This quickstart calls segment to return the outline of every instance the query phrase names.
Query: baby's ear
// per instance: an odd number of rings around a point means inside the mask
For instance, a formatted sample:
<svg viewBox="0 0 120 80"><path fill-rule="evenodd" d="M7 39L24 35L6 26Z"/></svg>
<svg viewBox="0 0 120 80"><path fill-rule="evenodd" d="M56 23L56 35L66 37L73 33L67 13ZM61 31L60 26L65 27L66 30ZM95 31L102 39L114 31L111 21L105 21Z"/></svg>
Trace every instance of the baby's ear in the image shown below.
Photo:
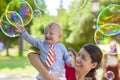
<svg viewBox="0 0 120 80"><path fill-rule="evenodd" d="M59 36L60 40L62 38L62 34L60 34Z"/></svg>

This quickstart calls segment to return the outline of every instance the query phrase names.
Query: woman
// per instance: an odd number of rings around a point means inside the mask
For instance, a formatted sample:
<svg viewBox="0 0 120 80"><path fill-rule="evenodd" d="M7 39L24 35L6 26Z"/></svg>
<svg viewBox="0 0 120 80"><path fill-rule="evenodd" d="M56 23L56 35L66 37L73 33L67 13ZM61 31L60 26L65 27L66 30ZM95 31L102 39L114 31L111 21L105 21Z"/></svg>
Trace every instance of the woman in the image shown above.
<svg viewBox="0 0 120 80"><path fill-rule="evenodd" d="M95 75L96 70L100 67L101 62L102 58L102 52L96 45L92 44L87 44L83 46L80 50L77 56L76 55L75 67L73 68L74 70L73 74L71 74L73 78L73 80L88 80L86 77L94 77ZM32 65L39 71L46 80L58 80L58 77L62 76L60 74L56 75L49 74L48 70L46 69L40 60L38 55L36 54L28 54L28 56ZM89 80L93 80L94 79L89 79ZM38 63L35 63L36 62Z"/></svg>
<svg viewBox="0 0 120 80"><path fill-rule="evenodd" d="M95 73L96 71L100 66L102 58L102 51L95 45L91 44L87 44L83 46L80 50L77 57L76 56L75 70L76 79L74 80L87 80L86 76L87 77L91 77L92 78L89 80L93 80L92 76L93 77L95 77Z"/></svg>

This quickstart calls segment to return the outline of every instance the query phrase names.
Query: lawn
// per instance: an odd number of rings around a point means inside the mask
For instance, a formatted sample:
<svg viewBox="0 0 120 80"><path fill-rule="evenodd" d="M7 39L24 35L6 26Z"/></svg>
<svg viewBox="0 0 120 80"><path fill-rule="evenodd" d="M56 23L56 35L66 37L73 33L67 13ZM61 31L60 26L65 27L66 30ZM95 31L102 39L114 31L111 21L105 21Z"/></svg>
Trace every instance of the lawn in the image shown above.
<svg viewBox="0 0 120 80"><path fill-rule="evenodd" d="M0 74L5 74L13 76L19 76L17 75L24 76L34 76L38 73L37 72L30 63L27 57L26 56L22 57L16 57L18 56L11 57L1 56L0 54Z"/></svg>

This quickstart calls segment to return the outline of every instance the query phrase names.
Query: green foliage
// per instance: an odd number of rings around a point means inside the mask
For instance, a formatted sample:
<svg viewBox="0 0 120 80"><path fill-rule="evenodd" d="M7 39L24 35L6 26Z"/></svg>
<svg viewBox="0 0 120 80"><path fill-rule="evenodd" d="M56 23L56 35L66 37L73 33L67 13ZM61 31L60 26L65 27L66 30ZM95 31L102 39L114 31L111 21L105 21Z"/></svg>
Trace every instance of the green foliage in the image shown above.
<svg viewBox="0 0 120 80"><path fill-rule="evenodd" d="M92 13L91 14L91 9L90 2L88 2L85 6L84 8L80 9L74 9L74 6L77 6L74 4L72 5L70 10L71 11L67 12L63 9L61 9L60 8L59 13L57 17L57 21L62 25L63 31L63 37L62 41L67 47L71 47L77 49L75 50L79 50L79 49L83 44L88 43L93 43L94 41L94 36L93 21L93 17L94 17Z"/></svg>
<svg viewBox="0 0 120 80"><path fill-rule="evenodd" d="M7 5L10 1L11 0L0 0L0 16L4 13Z"/></svg>
<svg viewBox="0 0 120 80"><path fill-rule="evenodd" d="M111 4L120 4L120 0L100 0L100 7L99 11L102 11L100 10L107 6Z"/></svg>
<svg viewBox="0 0 120 80"><path fill-rule="evenodd" d="M33 10L34 12L34 10L38 10L41 9L43 11L47 10L46 9L46 5L44 0L38 0L43 2L39 3L42 5L39 5L40 8L37 7L34 1L36 1L38 4L37 0L26 0L31 6Z"/></svg>

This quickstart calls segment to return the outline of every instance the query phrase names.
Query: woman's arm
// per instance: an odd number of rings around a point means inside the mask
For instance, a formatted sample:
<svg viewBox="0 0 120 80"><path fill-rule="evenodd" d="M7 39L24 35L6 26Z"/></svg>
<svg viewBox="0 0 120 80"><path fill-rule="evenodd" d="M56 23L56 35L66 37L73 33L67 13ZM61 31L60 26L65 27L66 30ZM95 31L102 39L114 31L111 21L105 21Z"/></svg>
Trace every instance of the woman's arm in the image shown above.
<svg viewBox="0 0 120 80"><path fill-rule="evenodd" d="M46 79L44 80L58 80L59 77L61 77L61 74L55 75L49 74L49 72L46 67L42 64L42 62L39 57L39 54L31 53L30 54L29 52L28 57L31 63L34 67L35 68L36 68L39 73Z"/></svg>

